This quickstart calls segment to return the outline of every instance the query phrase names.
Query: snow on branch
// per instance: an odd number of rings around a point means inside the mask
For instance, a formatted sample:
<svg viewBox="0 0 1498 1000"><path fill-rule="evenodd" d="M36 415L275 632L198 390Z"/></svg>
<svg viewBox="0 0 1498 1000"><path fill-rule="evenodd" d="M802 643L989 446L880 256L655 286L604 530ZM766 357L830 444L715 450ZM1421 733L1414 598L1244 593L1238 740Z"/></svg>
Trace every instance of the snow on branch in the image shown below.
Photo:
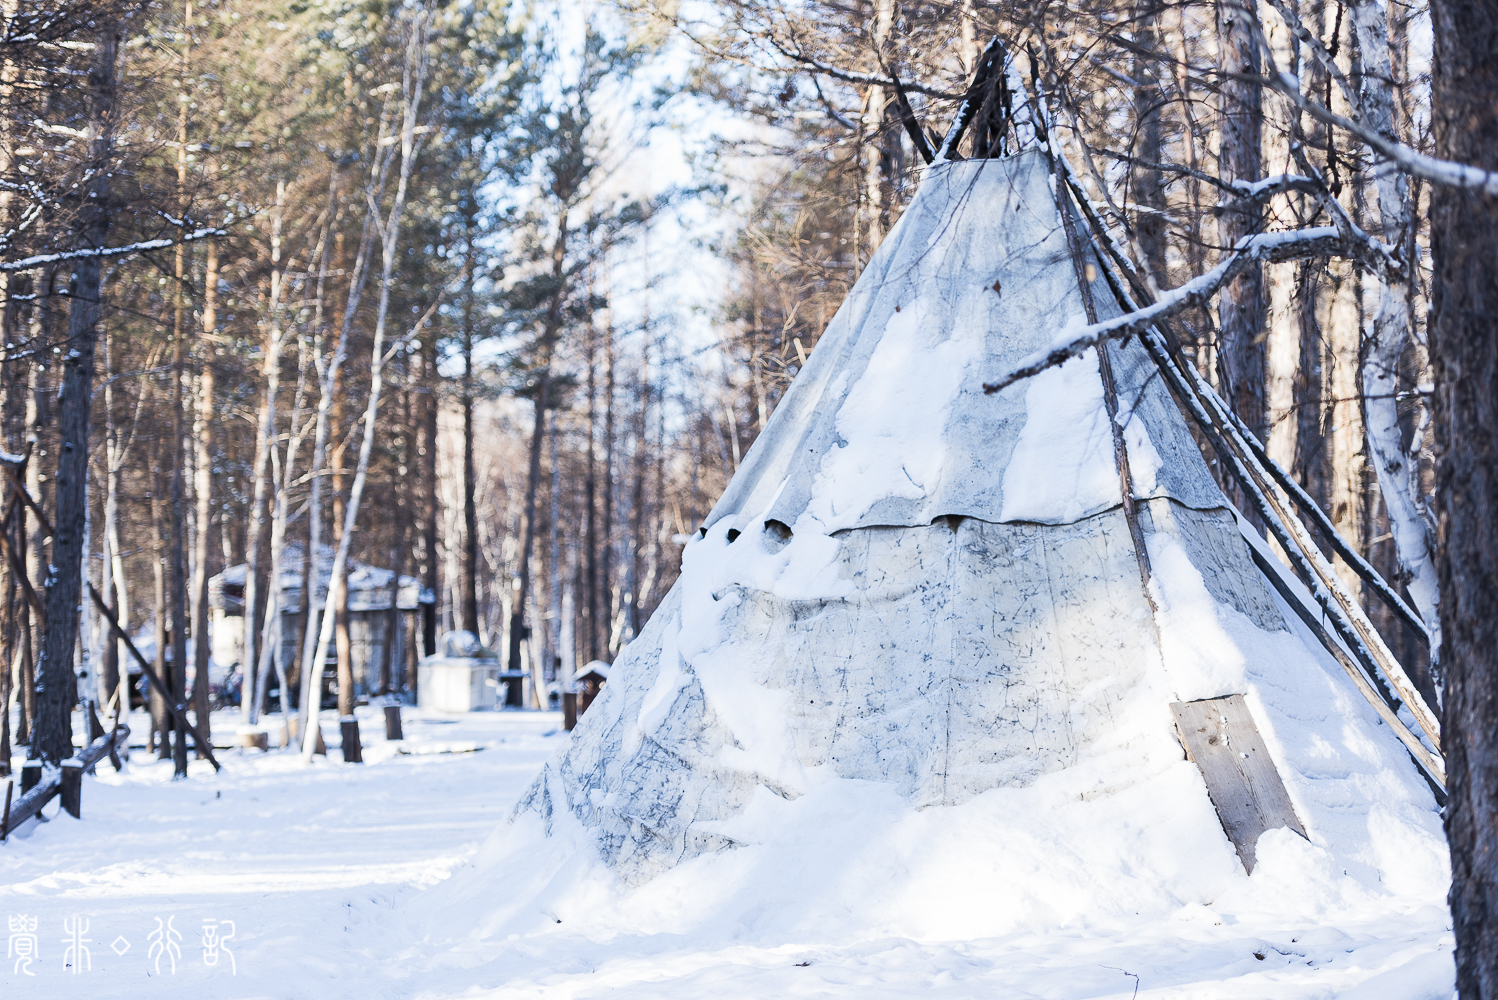
<svg viewBox="0 0 1498 1000"><path fill-rule="evenodd" d="M1231 188L1241 199L1256 202L1264 201L1278 194L1294 191L1315 194L1325 189L1319 179L1295 174L1278 174L1269 176L1253 182L1237 180L1231 182ZM1231 203L1225 200L1218 204L1218 208L1229 207Z"/></svg>
<svg viewBox="0 0 1498 1000"><path fill-rule="evenodd" d="M1206 304L1219 290L1256 262L1275 262L1321 256L1367 256L1357 248L1350 248L1337 227L1327 226L1284 232L1265 233L1245 237L1238 242L1233 253L1214 268L1176 288L1163 292L1155 303L1118 317L1093 324L1071 333L1050 348L1032 354L1013 370L998 380L982 385L986 394L993 394L1017 382L1064 363L1109 340L1119 340L1144 331L1161 321L1185 310Z"/></svg>
<svg viewBox="0 0 1498 1000"><path fill-rule="evenodd" d="M228 235L228 230L219 228L201 228L176 239L162 238L134 243L126 246L88 249L38 255L11 262L0 262L0 272L18 272L38 269L51 264L92 257L111 257L153 251L214 236Z"/></svg>
<svg viewBox="0 0 1498 1000"><path fill-rule="evenodd" d="M1451 187L1477 189L1489 195L1498 195L1498 173L1472 166L1425 155L1396 139L1336 113L1302 93L1299 79L1295 74L1280 70L1274 60L1274 52L1262 30L1254 29L1269 71L1261 82L1287 98L1297 108L1326 125L1341 129L1354 136L1391 161L1401 170L1435 184ZM1350 105L1355 109L1362 109L1361 100L1337 69L1335 59L1317 43L1310 48L1322 68L1335 76ZM1269 1L1304 42L1313 37L1282 2Z"/></svg>
<svg viewBox="0 0 1498 1000"><path fill-rule="evenodd" d="M1477 189L1489 195L1498 195L1498 173L1423 154L1404 144L1385 137L1310 100L1301 93L1298 79L1287 72L1270 78L1270 86L1285 95L1303 111L1324 123L1347 131L1390 160L1402 170L1435 184L1452 187Z"/></svg>
<svg viewBox="0 0 1498 1000"><path fill-rule="evenodd" d="M1254 181L1238 180L1226 181L1205 171L1183 165L1146 160L1119 151L1098 147L1095 152L1138 169L1191 177L1220 189L1226 195L1214 206L1219 210L1230 208L1237 202L1262 202L1278 194L1294 191L1318 195L1325 187L1318 177L1295 174L1276 174Z"/></svg>

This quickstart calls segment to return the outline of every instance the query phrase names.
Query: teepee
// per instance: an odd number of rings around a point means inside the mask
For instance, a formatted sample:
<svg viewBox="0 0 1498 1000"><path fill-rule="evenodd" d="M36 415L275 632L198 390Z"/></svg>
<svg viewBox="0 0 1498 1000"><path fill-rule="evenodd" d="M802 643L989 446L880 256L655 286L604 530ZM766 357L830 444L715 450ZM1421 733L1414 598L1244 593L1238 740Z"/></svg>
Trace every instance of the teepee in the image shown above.
<svg viewBox="0 0 1498 1000"><path fill-rule="evenodd" d="M1359 885L1441 884L1438 731L1416 733L1423 708L1399 694L1409 686L1325 575L1324 558L1297 548L1306 529L1277 518L1274 535L1303 574L1292 574L1224 498L1190 429L1195 420L1270 518L1295 500L1206 388L1175 364L1162 333L1111 343L989 396L982 385L1077 329L1131 308L1127 280L1072 197L1064 166L1042 147L998 158L936 159L907 211L880 246L684 556L680 580L614 665L607 688L477 862L523 878L505 913L557 915L588 895L580 869L638 888L689 868L724 907L766 878L824 917L895 928L918 891L962 897L976 885L999 903L974 926L1001 928L1032 918L1209 903L1260 861L1293 880L1361 878ZM1245 838L1229 787L1214 786L1211 753L1224 750L1249 810L1270 811ZM861 879L880 883L885 916L840 910L832 903Z"/></svg>

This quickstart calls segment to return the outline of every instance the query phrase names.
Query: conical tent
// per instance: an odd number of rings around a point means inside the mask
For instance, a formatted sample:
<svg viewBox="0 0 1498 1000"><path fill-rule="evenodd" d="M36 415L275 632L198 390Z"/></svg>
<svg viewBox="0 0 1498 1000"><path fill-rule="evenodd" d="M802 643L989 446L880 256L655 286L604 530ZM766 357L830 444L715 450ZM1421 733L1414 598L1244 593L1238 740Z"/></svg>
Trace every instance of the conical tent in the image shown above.
<svg viewBox="0 0 1498 1000"><path fill-rule="evenodd" d="M1255 565L1243 533L1150 357L1136 339L1106 347L1151 579L1146 587L1122 502L1120 470L1095 351L988 397L981 384L1087 322L1081 279L1104 317L1119 311L1095 267L1076 268L1046 157L1033 153L937 164L877 252L687 551L678 583L614 665L609 685L476 863L522 876L495 921L555 919L590 896L579 870L638 887L686 869L713 883L711 906L732 909L759 882L795 897L733 911L751 923L779 905L835 923L925 933L954 920L973 933L1210 903L1245 875L1197 767L1185 758L1171 705L1241 694L1305 835L1278 829L1259 842L1260 866L1322 894L1405 891L1439 900L1444 859L1433 795L1397 738ZM837 906L859 880L878 882L878 903ZM952 902L976 892L986 908Z"/></svg>

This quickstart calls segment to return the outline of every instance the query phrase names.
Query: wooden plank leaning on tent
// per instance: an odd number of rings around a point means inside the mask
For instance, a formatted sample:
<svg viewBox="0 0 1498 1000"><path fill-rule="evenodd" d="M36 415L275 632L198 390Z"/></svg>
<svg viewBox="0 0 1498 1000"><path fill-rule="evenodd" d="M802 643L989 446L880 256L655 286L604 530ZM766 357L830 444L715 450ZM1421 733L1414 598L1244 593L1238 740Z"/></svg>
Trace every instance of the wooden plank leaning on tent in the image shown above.
<svg viewBox="0 0 1498 1000"><path fill-rule="evenodd" d="M1270 829L1287 828L1305 837L1305 831L1294 810L1287 791L1242 695L1236 693L1227 697L1171 704L1183 747L1202 772L1210 798L1248 874L1256 866L1256 846L1259 836Z"/></svg>

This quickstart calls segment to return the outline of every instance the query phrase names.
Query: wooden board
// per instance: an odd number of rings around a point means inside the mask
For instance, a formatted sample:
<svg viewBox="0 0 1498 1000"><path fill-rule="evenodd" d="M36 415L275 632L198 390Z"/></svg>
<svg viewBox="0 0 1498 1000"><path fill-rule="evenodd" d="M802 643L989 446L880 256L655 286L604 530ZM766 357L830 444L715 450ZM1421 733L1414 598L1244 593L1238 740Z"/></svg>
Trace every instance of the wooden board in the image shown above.
<svg viewBox="0 0 1498 1000"><path fill-rule="evenodd" d="M1293 805L1242 696L1236 694L1223 698L1171 704L1186 755L1201 769L1212 803L1246 870L1251 873L1256 863L1255 846L1260 835L1267 830L1285 827L1303 836L1306 832L1294 812Z"/></svg>

